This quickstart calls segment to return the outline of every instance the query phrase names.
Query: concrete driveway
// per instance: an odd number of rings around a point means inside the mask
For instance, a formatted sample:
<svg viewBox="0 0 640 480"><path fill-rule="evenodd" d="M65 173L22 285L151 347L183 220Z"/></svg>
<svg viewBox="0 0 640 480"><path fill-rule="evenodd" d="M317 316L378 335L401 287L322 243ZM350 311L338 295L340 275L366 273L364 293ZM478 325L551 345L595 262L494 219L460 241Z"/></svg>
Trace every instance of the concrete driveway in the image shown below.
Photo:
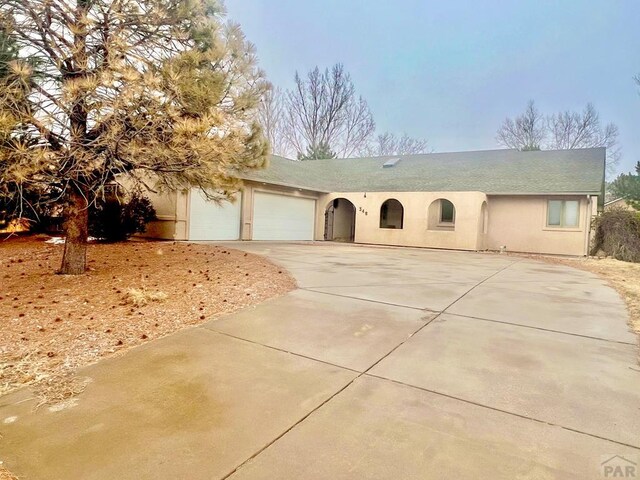
<svg viewBox="0 0 640 480"><path fill-rule="evenodd" d="M290 270L301 288L285 296L144 345L119 358L106 360L81 372L94 380L69 408L33 410L27 391L0 398L0 460L29 479L332 479L605 479L606 467L631 469L640 467L640 377L635 336L627 329L625 308L617 294L594 275L574 269L499 255L329 244L234 243L229 246L265 255Z"/></svg>

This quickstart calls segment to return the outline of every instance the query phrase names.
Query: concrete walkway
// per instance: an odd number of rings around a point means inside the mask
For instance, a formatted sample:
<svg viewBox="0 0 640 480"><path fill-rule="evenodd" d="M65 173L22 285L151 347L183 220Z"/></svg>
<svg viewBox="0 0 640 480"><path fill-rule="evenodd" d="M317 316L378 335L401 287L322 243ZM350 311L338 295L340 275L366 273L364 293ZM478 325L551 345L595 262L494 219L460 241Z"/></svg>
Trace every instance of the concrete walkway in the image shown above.
<svg viewBox="0 0 640 480"><path fill-rule="evenodd" d="M565 267L498 255L329 244L234 243L229 246L265 255L290 270L301 288L285 296L153 342L82 371L94 380L71 407L32 411L34 402L26 391L0 398L0 461L27 479L93 480L130 479L328 479L603 479L604 467L640 468L640 377L635 336L627 329L625 308L617 294L594 275Z"/></svg>

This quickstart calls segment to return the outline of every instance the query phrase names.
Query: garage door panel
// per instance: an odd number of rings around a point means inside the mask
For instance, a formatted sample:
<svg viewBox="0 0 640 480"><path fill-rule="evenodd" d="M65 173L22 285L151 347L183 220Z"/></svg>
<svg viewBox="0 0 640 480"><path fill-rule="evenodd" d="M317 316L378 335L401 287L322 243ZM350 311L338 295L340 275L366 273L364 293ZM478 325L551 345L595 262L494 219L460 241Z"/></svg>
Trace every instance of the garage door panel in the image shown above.
<svg viewBox="0 0 640 480"><path fill-rule="evenodd" d="M313 240L314 235L315 211L315 199L260 192L256 192L254 196L253 227L253 240Z"/></svg>
<svg viewBox="0 0 640 480"><path fill-rule="evenodd" d="M206 199L201 191L194 189L191 193L189 220L189 240L238 240L240 236L241 210L240 194L237 195L234 203L226 201L219 205Z"/></svg>

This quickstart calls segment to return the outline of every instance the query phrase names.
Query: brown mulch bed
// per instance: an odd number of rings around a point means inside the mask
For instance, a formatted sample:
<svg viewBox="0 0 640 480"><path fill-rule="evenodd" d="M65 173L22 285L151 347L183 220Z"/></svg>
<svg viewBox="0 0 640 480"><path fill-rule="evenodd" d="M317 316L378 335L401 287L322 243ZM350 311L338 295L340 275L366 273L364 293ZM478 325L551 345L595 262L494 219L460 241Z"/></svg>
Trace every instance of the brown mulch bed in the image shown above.
<svg viewBox="0 0 640 480"><path fill-rule="evenodd" d="M81 276L56 275L64 246L44 243L44 237L0 239L0 396L30 384L43 403L61 401L84 389L83 379L73 376L78 368L189 326L201 324L215 317L283 294L295 288L295 281L286 271L259 256L213 245L166 242L133 241L116 244L91 244L88 251L89 271Z"/></svg>

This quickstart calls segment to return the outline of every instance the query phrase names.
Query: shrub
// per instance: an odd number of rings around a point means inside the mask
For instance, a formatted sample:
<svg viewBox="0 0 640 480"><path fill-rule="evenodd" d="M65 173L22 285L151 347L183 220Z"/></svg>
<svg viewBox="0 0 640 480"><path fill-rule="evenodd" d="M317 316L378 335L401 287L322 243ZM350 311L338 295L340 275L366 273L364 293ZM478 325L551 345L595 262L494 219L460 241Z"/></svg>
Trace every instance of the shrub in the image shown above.
<svg viewBox="0 0 640 480"><path fill-rule="evenodd" d="M150 200L141 194L132 194L126 200L115 194L107 195L104 200L98 202L89 209L89 235L108 242L126 241L132 234L144 232L148 223L156 218L155 210L152 205Z"/></svg>
<svg viewBox="0 0 640 480"><path fill-rule="evenodd" d="M602 213L594 222L595 233L592 250L592 256L602 250L607 255L620 260L631 262L640 262L640 213L631 211L620 208L621 209L613 209Z"/></svg>
<svg viewBox="0 0 640 480"><path fill-rule="evenodd" d="M17 185L5 185L3 191L0 192L0 230L17 224L25 226L30 231L36 233L44 232L49 233L56 233L61 231L62 220L60 204L55 201L60 197L59 191L52 187L48 188L35 187L18 189Z"/></svg>

